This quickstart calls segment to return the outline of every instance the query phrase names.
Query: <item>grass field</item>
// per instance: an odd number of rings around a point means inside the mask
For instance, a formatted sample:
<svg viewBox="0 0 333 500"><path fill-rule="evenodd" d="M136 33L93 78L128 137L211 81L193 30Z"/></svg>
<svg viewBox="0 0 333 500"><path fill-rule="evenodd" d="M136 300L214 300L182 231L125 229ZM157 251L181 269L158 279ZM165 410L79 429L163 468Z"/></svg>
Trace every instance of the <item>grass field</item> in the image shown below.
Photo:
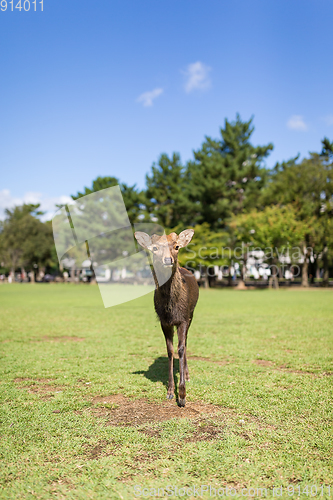
<svg viewBox="0 0 333 500"><path fill-rule="evenodd" d="M167 360L164 339L154 313L151 294L113 308L104 309L97 286L64 284L50 285L0 285L1 418L0 423L0 499L127 499L143 497L155 492L150 488L167 488L165 495L181 496L183 487L198 489L185 491L185 498L209 498L209 494L198 488L203 485L224 489L224 496L238 495L260 497L260 490L246 490L241 494L242 488L267 488L267 498L272 497L272 487L281 487L283 498L311 497L311 486L317 485L317 498L330 498L333 494L332 449L332 370L333 291L248 291L202 290L189 336L188 350L191 381L187 385L187 407L179 409L174 401L166 402ZM179 379L177 360L175 377Z"/></svg>

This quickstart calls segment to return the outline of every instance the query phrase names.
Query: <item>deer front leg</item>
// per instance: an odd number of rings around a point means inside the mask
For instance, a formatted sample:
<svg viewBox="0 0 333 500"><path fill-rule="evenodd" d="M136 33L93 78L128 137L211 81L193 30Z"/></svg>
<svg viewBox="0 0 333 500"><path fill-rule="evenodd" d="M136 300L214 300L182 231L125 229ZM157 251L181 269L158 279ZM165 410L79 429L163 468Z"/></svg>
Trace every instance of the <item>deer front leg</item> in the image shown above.
<svg viewBox="0 0 333 500"><path fill-rule="evenodd" d="M186 366L186 342L187 324L182 322L179 326L177 331L178 335L178 351L179 361L180 379L179 383L178 404L179 406L184 407L186 403L186 388L185 384Z"/></svg>
<svg viewBox="0 0 333 500"><path fill-rule="evenodd" d="M190 381L189 368L188 370L187 357L185 353L184 358L184 363L185 379L186 381Z"/></svg>
<svg viewBox="0 0 333 500"><path fill-rule="evenodd" d="M174 351L173 344L173 340L174 330L172 326L161 325L165 337L167 349L169 363L168 370L169 375L168 380L168 384L167 399L172 399L174 396L174 386L173 365Z"/></svg>

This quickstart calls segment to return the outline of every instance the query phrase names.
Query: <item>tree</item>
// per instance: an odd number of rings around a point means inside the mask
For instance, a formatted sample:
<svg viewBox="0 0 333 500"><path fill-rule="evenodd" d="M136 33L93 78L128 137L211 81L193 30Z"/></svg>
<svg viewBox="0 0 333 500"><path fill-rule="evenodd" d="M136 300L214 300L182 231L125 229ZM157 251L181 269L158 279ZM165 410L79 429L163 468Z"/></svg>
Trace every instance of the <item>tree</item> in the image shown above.
<svg viewBox="0 0 333 500"><path fill-rule="evenodd" d="M220 128L221 140L214 140L207 137L200 150L194 152L194 160L189 162L187 167L190 198L195 216L195 222L201 223L206 222L213 228L219 228L224 227L231 215L236 215L258 206L259 194L266 181L266 171L262 163L273 148L272 144L254 147L249 140L254 130L252 126L252 118L246 122L242 122L238 113L235 122L229 122L226 118L224 128Z"/></svg>
<svg viewBox="0 0 333 500"><path fill-rule="evenodd" d="M322 149L321 156L328 161L332 161L333 159L333 140L331 143L328 138L325 137L321 142L322 142Z"/></svg>
<svg viewBox="0 0 333 500"><path fill-rule="evenodd" d="M204 277L204 284L207 288L209 284L208 275L209 277L209 269L214 266L220 266L228 263L228 255L224 255L223 249L226 245L228 241L228 234L224 231L212 231L207 223L194 226L195 236L189 245L186 246L179 254L178 260L181 265L193 270L200 270L200 274ZM184 228L183 224L173 229L178 235Z"/></svg>
<svg viewBox="0 0 333 500"><path fill-rule="evenodd" d="M262 201L263 205L278 204L294 204L299 220L308 224L303 243L304 262L302 270L302 286L308 286L308 273L309 259L311 254L318 256L327 246L330 224L333 214L333 164L331 160L330 145L328 139L322 140L323 148L322 154L310 153L310 157L297 164L298 156L288 162L277 163L271 174L266 188L263 192Z"/></svg>
<svg viewBox="0 0 333 500"><path fill-rule="evenodd" d="M151 170L151 175L146 174L146 194L147 200L146 204L151 215L157 218L159 222L163 227L170 228L177 226L181 223L184 225L190 224L189 215L191 206L189 199L188 181L185 168L181 163L179 154L173 152L172 159L165 154L161 155L157 163L153 163Z"/></svg>
<svg viewBox="0 0 333 500"><path fill-rule="evenodd" d="M18 267L31 269L34 273L35 268L39 267L41 268L53 263L52 256L53 238L51 225L41 222L37 217L43 214L39 210L39 205L25 204L23 205L14 207L12 210L6 209L6 217L2 225L2 230L0 236L0 251L1 259L10 270L13 276L15 271Z"/></svg>
<svg viewBox="0 0 333 500"><path fill-rule="evenodd" d="M299 220L298 214L292 205L284 206L268 206L262 212L255 209L248 213L240 214L232 219L230 226L236 237L237 245L244 243L247 250L245 255L242 255L245 265L249 248L250 246L264 251L266 258L272 267L273 273L271 282L276 288L278 287L277 272L277 267L279 263L279 256L283 254L288 247L292 247L298 245L303 241L307 228L307 223Z"/></svg>
<svg viewBox="0 0 333 500"><path fill-rule="evenodd" d="M130 222L132 224L146 218L145 211L145 207L143 204L145 200L144 193L137 190L136 185L128 186L124 183L120 183L119 179L115 177L97 177L92 183L92 188L85 187L83 192L79 192L71 197L75 200L92 193L111 187L119 185L124 201Z"/></svg>

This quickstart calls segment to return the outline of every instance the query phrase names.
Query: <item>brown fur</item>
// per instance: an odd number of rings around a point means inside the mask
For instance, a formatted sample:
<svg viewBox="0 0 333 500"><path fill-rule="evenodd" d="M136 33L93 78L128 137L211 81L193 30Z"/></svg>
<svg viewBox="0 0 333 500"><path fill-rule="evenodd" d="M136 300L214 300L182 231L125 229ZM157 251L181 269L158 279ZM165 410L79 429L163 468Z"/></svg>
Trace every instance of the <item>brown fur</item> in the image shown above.
<svg viewBox="0 0 333 500"><path fill-rule="evenodd" d="M169 380L167 396L170 399L174 397L174 388L173 365L174 352L173 345L174 327L177 327L178 341L178 349L180 373L179 392L178 402L179 406L185 406L186 396L185 380L189 380L189 374L186 355L187 336L199 294L199 289L195 278L192 273L178 265L178 250L189 243L193 234L194 230L184 230L178 237L176 233L161 237L154 235L150 238L145 234L144 245L142 237L145 233L134 233L140 244L152 252L153 256L153 271L156 287L154 298L155 309L160 321L166 342L169 361ZM167 281L160 286L157 277L161 277L164 273ZM167 268L166 263L171 263ZM171 277L168 279L171 270Z"/></svg>

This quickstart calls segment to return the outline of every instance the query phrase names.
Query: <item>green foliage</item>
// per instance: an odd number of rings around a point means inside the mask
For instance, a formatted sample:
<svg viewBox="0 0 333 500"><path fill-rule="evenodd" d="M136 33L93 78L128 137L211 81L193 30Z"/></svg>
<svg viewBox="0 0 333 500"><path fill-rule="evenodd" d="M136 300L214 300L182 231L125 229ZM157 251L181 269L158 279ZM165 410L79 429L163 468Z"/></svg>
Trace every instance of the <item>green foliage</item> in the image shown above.
<svg viewBox="0 0 333 500"><path fill-rule="evenodd" d="M333 158L333 140L331 143L327 137L325 137L322 141L322 149L321 156L322 156L328 160L332 160Z"/></svg>
<svg viewBox="0 0 333 500"><path fill-rule="evenodd" d="M232 219L230 226L235 235L237 244L243 242L251 247L269 250L269 254L271 259L275 260L289 247L299 246L303 243L305 235L308 229L308 221L305 222L298 219L298 214L293 205L277 206L267 206L262 212L255 209L248 213L240 214Z"/></svg>
<svg viewBox="0 0 333 500"><path fill-rule="evenodd" d="M247 211L258 205L260 191L265 184L266 176L266 171L262 163L273 148L272 143L265 146L252 146L250 139L255 127L251 127L252 119L247 122L242 122L238 114L235 122L229 122L226 118L224 129L221 128L221 140L214 140L207 137L200 150L194 152L194 161L190 161L187 166L190 186L190 198L195 222L201 223L206 222L213 228L224 227L231 216Z"/></svg>
<svg viewBox="0 0 333 500"><path fill-rule="evenodd" d="M224 231L212 231L210 228L208 223L204 223L201 225L198 224L193 228L195 232L192 241L183 249L179 252L179 261L181 265L190 268L196 269L201 266L222 265L228 263L228 259L224 252L224 247L226 247L228 243L228 233ZM173 230L178 233L185 228L182 227L178 228L177 227Z"/></svg>
<svg viewBox="0 0 333 500"><path fill-rule="evenodd" d="M0 237L0 261L4 262L6 267L10 268L13 273L16 268L23 266L30 270L34 265L41 266L45 266L54 264L52 259L53 245L53 238L51 224L42 223L36 216L43 214L38 209L40 205L29 205L25 204L12 210L6 209L6 218L3 222Z"/></svg>
<svg viewBox="0 0 333 500"><path fill-rule="evenodd" d="M190 224L189 219L191 219L191 205L189 199L190 190L192 186L189 186L186 170L181 163L179 154L174 153L171 159L166 154L162 154L157 163L152 164L151 175L146 174L146 182L147 188L146 193L148 209L153 216L157 217L160 224L167 228L178 226L180 224Z"/></svg>
<svg viewBox="0 0 333 500"><path fill-rule="evenodd" d="M128 186L124 183L120 183L119 179L112 177L97 177L92 183L92 188L85 187L83 192L79 192L71 197L75 200L92 193L111 187L119 185L120 187L126 208L131 224L141 221L143 219L138 217L142 214L145 216L144 205L145 197L144 193L137 190L135 185L131 186Z"/></svg>
<svg viewBox="0 0 333 500"><path fill-rule="evenodd" d="M333 165L329 160L328 155L320 155L315 153L311 153L309 158L297 163L297 158L285 163L277 164L271 176L269 183L263 193L263 203L270 205L279 203L284 205L289 204L293 204L297 210L298 218L307 225L307 230L305 233L305 240L306 246L311 246L317 252L321 252L326 243L329 236L329 232L330 222L333 216ZM328 141L326 138L323 142L328 148Z"/></svg>
<svg viewBox="0 0 333 500"><path fill-rule="evenodd" d="M325 161L321 155L315 153L311 153L309 158L297 163L296 158L288 162L276 165L272 173L270 181L263 193L263 199L265 204L274 204L278 203L285 204L293 203L299 211L300 215L303 219L313 216L319 217L325 212L333 216L333 165Z"/></svg>

